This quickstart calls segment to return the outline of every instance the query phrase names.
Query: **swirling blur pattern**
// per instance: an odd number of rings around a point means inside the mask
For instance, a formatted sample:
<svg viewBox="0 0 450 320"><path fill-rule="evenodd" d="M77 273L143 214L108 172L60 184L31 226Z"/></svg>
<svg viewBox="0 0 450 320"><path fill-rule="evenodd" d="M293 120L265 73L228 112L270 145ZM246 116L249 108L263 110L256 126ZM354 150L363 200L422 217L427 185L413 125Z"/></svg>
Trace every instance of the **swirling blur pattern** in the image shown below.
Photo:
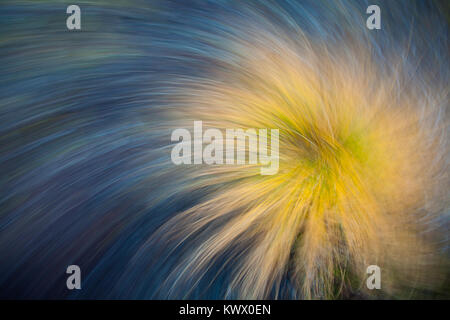
<svg viewBox="0 0 450 320"><path fill-rule="evenodd" d="M323 0L249 1L172 1L168 0L68 1L3 1L0 5L0 298L168 299L177 298L229 299L450 298L448 234L449 218L448 142L449 8L448 1L327 1ZM202 120L205 128L278 128L280 133L280 161L278 174L263 177L255 165L174 165L171 160L171 132L176 128L192 129L194 120ZM72 3L81 6L81 31L70 31L66 27L66 7ZM66 289L67 265L79 265L82 271L82 291ZM370 265L381 266L382 290L366 289L366 269ZM381 30L368 30L366 9L371 3L381 7Z"/></svg>

